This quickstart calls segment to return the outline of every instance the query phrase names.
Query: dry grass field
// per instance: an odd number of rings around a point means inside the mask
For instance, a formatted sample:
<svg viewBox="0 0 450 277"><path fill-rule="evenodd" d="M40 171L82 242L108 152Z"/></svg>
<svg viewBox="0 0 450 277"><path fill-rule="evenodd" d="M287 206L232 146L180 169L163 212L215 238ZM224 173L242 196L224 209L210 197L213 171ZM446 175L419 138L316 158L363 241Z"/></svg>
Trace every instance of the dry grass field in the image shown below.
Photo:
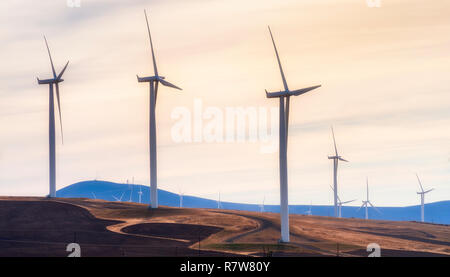
<svg viewBox="0 0 450 277"><path fill-rule="evenodd" d="M155 210L149 210L147 205L123 202L109 202L104 200L24 197L0 197L0 256L67 256L66 247L68 243L75 242L80 244L82 256L263 256L367 256L366 246L370 243L380 244L382 256L450 256L450 226L413 222L403 222L351 219L339 219L330 217L290 215L291 242L286 244L278 244L280 223L278 214L226 210L178 208L162 207Z"/></svg>

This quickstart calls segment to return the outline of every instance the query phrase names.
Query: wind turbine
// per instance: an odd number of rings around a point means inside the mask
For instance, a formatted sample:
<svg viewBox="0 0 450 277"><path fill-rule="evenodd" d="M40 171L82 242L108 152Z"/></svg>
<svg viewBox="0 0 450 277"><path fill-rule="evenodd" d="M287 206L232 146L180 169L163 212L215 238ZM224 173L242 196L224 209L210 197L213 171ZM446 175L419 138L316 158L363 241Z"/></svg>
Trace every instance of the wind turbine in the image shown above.
<svg viewBox="0 0 450 277"><path fill-rule="evenodd" d="M351 203L352 202L356 201L356 199L348 201L344 201L343 203L337 194L338 208L338 217L341 218L342 218L342 208L343 204ZM334 192L334 189L331 185L330 187Z"/></svg>
<svg viewBox="0 0 450 277"><path fill-rule="evenodd" d="M334 190L333 188L334 194L334 211L335 217L341 217L337 214L339 214L339 208L338 191L337 178L338 162L341 161L348 162L348 161L339 156L336 144L333 127L331 127L334 145L335 151L335 156L328 156L328 159L332 159L333 161L333 170Z"/></svg>
<svg viewBox="0 0 450 277"><path fill-rule="evenodd" d="M365 218L367 221L368 217L368 205L372 206L377 212L381 214L381 212L370 202L369 197L369 192L368 181L368 177L366 181L367 191L367 197L365 202L363 199L362 203L363 202L362 206L356 211L358 211L363 207L365 207Z"/></svg>
<svg viewBox="0 0 450 277"><path fill-rule="evenodd" d="M263 213L264 211L265 197L264 195L262 203L260 206L260 212Z"/></svg>
<svg viewBox="0 0 450 277"><path fill-rule="evenodd" d="M150 43L152 55L152 59L154 72L154 76L144 77L140 77L137 75L138 82L148 82L150 87L150 92L149 99L150 97L149 122L149 139L150 161L150 182L151 190L150 194L151 198L150 205L151 208L158 208L157 183L157 160L156 133L156 127L155 112L157 96L158 87L159 83L166 86L181 90L182 89L164 80L166 78L158 75L158 72L155 57L152 41L147 15L145 9L144 11Z"/></svg>
<svg viewBox="0 0 450 277"><path fill-rule="evenodd" d="M309 210L304 213L307 215L312 215L312 203L311 201L309 208Z"/></svg>
<svg viewBox="0 0 450 277"><path fill-rule="evenodd" d="M112 195L113 197L116 201L121 202L124 194L126 192L123 192L120 198L115 197L117 196Z"/></svg>
<svg viewBox="0 0 450 277"><path fill-rule="evenodd" d="M179 197L180 201L179 206L181 209L183 206L183 199L184 193L180 191L179 193Z"/></svg>
<svg viewBox="0 0 450 277"><path fill-rule="evenodd" d="M424 222L424 210L425 194L435 189L428 189L430 190L424 191L419 177L416 172L416 174L421 190L421 192L417 192L417 194L419 194L421 198L421 222Z"/></svg>
<svg viewBox="0 0 450 277"><path fill-rule="evenodd" d="M139 197L139 203L141 203L142 193L141 186L139 186L139 190L140 189L138 193Z"/></svg>
<svg viewBox="0 0 450 277"><path fill-rule="evenodd" d="M132 202L132 197L133 189L133 185L131 185L131 189L129 201L127 202Z"/></svg>
<svg viewBox="0 0 450 277"><path fill-rule="evenodd" d="M217 203L217 209L221 209L221 202L220 193L219 191L219 195Z"/></svg>
<svg viewBox="0 0 450 277"><path fill-rule="evenodd" d="M291 91L288 87L275 43L270 27L269 25L268 27L274 48L282 80L284 86L284 90L277 92L268 92L266 89L266 98L279 98L280 105L279 114L279 157L280 179L280 201L281 223L281 242L289 242L289 219L288 196L287 158L287 149L289 113L290 96L298 96L305 93L320 87L320 85L310 87Z"/></svg>
<svg viewBox="0 0 450 277"><path fill-rule="evenodd" d="M59 83L64 81L62 77L68 65L69 60L58 75L56 73L47 41L45 35L44 38L51 65L53 76L53 78L41 80L37 77L37 81L39 85L45 84L49 84L49 197L56 197L56 161L55 138L55 114L54 102L53 85L55 85L56 95L58 107L60 123L62 143L63 143L63 134L61 112L60 102L59 87Z"/></svg>

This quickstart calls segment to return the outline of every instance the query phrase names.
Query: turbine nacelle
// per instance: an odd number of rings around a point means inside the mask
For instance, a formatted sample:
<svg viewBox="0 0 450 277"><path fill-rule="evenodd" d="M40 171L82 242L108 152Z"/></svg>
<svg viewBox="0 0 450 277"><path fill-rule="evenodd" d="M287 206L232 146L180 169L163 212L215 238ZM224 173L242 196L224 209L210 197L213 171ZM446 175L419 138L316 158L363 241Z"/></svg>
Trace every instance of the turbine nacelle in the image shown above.
<svg viewBox="0 0 450 277"><path fill-rule="evenodd" d="M346 162L350 162L347 160L346 160L340 156L328 156L328 159L335 159Z"/></svg>
<svg viewBox="0 0 450 277"><path fill-rule="evenodd" d="M64 79L46 79L42 80L38 78L37 77L38 84L53 84L60 83L64 81Z"/></svg>
<svg viewBox="0 0 450 277"><path fill-rule="evenodd" d="M136 75L138 82L148 82L157 81L162 77L157 76L141 77L140 77L137 75Z"/></svg>
<svg viewBox="0 0 450 277"><path fill-rule="evenodd" d="M154 76L144 77L140 77L137 75L136 74L138 82L155 82L160 83L165 86L174 88L179 90L183 90L182 89L175 85L169 82L164 80L166 78L162 76Z"/></svg>
<svg viewBox="0 0 450 277"><path fill-rule="evenodd" d="M430 190L419 192L416 193L418 194L425 194L434 190L435 189L430 189Z"/></svg>
<svg viewBox="0 0 450 277"><path fill-rule="evenodd" d="M317 85L315 86L309 87L297 90L292 91L288 90L276 92L268 92L266 89L266 97L269 98L273 98L291 96L298 96L305 93L318 88L322 86L321 85Z"/></svg>

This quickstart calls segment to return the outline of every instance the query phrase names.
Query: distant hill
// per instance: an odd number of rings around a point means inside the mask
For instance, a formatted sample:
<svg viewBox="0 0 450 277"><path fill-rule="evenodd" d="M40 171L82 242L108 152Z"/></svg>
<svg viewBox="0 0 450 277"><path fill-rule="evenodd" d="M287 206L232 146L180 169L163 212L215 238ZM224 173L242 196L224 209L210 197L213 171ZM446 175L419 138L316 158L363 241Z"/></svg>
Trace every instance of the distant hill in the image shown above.
<svg viewBox="0 0 450 277"><path fill-rule="evenodd" d="M73 184L57 191L56 196L66 198L82 198L101 199L111 201L117 201L118 199L124 202L130 201L135 202L139 202L139 191L142 191L141 203L150 203L150 190L148 186L132 184L123 184L96 180L94 181L85 181ZM373 219L403 221L420 221L420 205L415 206L401 207L378 207L380 214L373 209L369 207L369 218ZM450 224L450 200L431 203L425 205L425 220L431 223L446 224ZM217 201L198 197L185 195L183 198L183 207L196 208L217 208ZM158 189L159 205L179 207L179 195L165 190ZM227 202L221 202L221 208L226 209L250 211L261 211L260 204L246 204ZM343 217L352 218L364 218L364 210L353 206L346 206L341 209ZM313 215L328 216L332 216L334 207L313 205L311 209ZM290 213L299 214L305 214L309 209L309 205L289 205ZM278 213L280 210L279 205L264 205L264 211Z"/></svg>

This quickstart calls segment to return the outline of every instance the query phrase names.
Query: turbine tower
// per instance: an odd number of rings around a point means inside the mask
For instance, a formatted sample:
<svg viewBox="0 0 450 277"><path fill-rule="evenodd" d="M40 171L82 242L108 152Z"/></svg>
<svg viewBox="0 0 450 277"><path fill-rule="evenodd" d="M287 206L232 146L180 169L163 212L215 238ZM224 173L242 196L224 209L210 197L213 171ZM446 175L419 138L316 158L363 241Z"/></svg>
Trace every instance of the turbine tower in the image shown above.
<svg viewBox="0 0 450 277"><path fill-rule="evenodd" d="M333 178L334 190L333 188L334 196L334 213L335 217L341 217L337 214L339 214L339 210L338 189L337 178L338 162L340 161L349 162L340 156L339 156L336 144L333 127L331 127L334 145L335 152L335 156L328 156L328 159L332 159L333 161Z"/></svg>
<svg viewBox="0 0 450 277"><path fill-rule="evenodd" d="M260 206L260 212L263 213L264 211L265 197L264 195L262 203Z"/></svg>
<svg viewBox="0 0 450 277"><path fill-rule="evenodd" d="M305 212L305 214L311 216L312 214L312 202L310 202L309 210Z"/></svg>
<svg viewBox="0 0 450 277"><path fill-rule="evenodd" d="M132 197L133 189L133 185L131 185L130 197L128 202L132 202Z"/></svg>
<svg viewBox="0 0 450 277"><path fill-rule="evenodd" d="M424 208L425 198L425 194L435 189L433 188L426 191L424 191L424 190L421 183L419 176L416 174L421 190L421 192L417 192L417 194L419 194L421 198L421 222L424 222Z"/></svg>
<svg viewBox="0 0 450 277"><path fill-rule="evenodd" d="M365 202L363 199L362 203L363 202L362 206L356 211L358 211L363 207L365 207L365 218L367 221L368 217L368 205L372 206L377 212L381 214L381 212L370 202L369 197L369 190L368 183L368 179L367 177L366 183L367 193L367 197Z"/></svg>
<svg viewBox="0 0 450 277"><path fill-rule="evenodd" d="M38 77L37 80L39 85L44 84L49 84L49 197L56 197L56 161L55 138L55 114L54 101L53 84L55 87L57 104L58 104L59 117L60 121L62 143L63 141L63 134L60 102L59 87L59 83L64 81L62 77L68 65L69 60L58 75L56 73L47 41L45 35L44 37L45 42L51 65L53 76L53 78L41 80Z"/></svg>
<svg viewBox="0 0 450 277"><path fill-rule="evenodd" d="M152 55L152 59L154 72L154 76L144 77L140 77L137 75L138 82L148 82L150 89L149 99L150 104L149 115L149 139L150 161L150 184L151 188L150 197L151 195L150 206L152 208L158 208L157 183L157 166L156 129L155 109L156 104L158 87L159 83L166 86L181 90L182 89L164 80L166 78L158 75L158 72L155 57L149 25L147 15L145 9L144 11L146 21Z"/></svg>
<svg viewBox="0 0 450 277"><path fill-rule="evenodd" d="M180 191L179 196L179 201L180 199L179 203L179 207L182 208L183 206L183 199L184 193Z"/></svg>
<svg viewBox="0 0 450 277"><path fill-rule="evenodd" d="M337 194L338 208L338 218L342 218L342 208L343 204L351 203L352 202L356 201L356 198L355 200L345 201L343 203ZM330 187L334 192L334 189L331 185Z"/></svg>
<svg viewBox="0 0 450 277"><path fill-rule="evenodd" d="M140 189L138 193L139 197L139 203L141 203L142 195L142 190L140 185L139 184L139 189Z"/></svg>
<svg viewBox="0 0 450 277"><path fill-rule="evenodd" d="M219 192L217 204L217 209L221 209L221 201L220 192Z"/></svg>
<svg viewBox="0 0 450 277"><path fill-rule="evenodd" d="M285 76L283 71L278 53L270 27L268 27L274 48L282 80L284 86L284 90L277 92L268 92L266 89L266 98L279 98L280 107L279 112L279 157L280 179L280 201L281 223L281 242L289 242L289 221L288 198L288 187L287 164L287 142L288 134L289 112L290 96L297 96L318 88L321 85L291 91L288 87Z"/></svg>

